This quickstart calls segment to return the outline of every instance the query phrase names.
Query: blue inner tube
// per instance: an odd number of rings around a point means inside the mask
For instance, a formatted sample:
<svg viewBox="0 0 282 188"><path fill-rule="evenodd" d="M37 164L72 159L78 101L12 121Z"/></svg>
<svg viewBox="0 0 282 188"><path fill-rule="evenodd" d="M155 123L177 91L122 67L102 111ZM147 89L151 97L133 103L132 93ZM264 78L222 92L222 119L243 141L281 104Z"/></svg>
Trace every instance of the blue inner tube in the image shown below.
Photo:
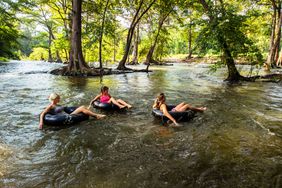
<svg viewBox="0 0 282 188"><path fill-rule="evenodd" d="M120 108L118 106L111 103L103 103L99 101L94 101L92 104L93 107L96 108L110 111L111 110L120 110Z"/></svg>
<svg viewBox="0 0 282 188"><path fill-rule="evenodd" d="M90 119L89 118L89 116L83 113L75 114L71 114L73 111L77 109L77 107L64 107L64 112L59 113L55 113L52 111L46 113L43 119L44 125L53 126L59 126L70 125L78 123L82 121Z"/></svg>
<svg viewBox="0 0 282 188"><path fill-rule="evenodd" d="M167 105L167 107L169 114L178 122L180 121L185 122L183 121L188 121L195 117L196 112L191 110L186 111L182 112L176 112L170 111L176 106L174 105ZM166 117L161 111L157 109L153 109L152 112L153 116L160 118L161 118L163 123L165 123L170 119Z"/></svg>

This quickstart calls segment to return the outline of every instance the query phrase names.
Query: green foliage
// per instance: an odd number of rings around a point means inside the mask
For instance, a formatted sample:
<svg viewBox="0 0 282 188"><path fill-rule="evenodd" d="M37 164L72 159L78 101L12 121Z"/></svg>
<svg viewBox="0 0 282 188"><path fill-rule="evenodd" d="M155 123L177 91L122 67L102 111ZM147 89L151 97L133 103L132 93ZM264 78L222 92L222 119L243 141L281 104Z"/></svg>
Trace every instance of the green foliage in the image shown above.
<svg viewBox="0 0 282 188"><path fill-rule="evenodd" d="M57 49L57 50L62 49L69 49L70 47L68 39L67 39L63 33L60 33L56 34L56 39L53 40L53 46L54 50ZM44 45L46 46L40 46L43 47L47 47L47 44Z"/></svg>
<svg viewBox="0 0 282 188"><path fill-rule="evenodd" d="M17 21L15 18L15 13L14 8L16 8L15 4L11 1L7 0L2 0L4 1L0 1L0 52L0 57L13 58L18 58L14 52L18 48L18 44L16 41L19 36L19 33L17 29Z"/></svg>
<svg viewBox="0 0 282 188"><path fill-rule="evenodd" d="M225 48L225 44L226 42L232 54L233 57L244 56L253 63L257 62L257 63L261 62L262 58L261 52L255 43L254 38L249 37L245 34L248 32L248 25L246 24L249 17L247 14L239 14L237 10L240 10L239 4L229 4L225 3L223 9L222 7L223 5L213 6L212 12L208 13L210 18L206 20L210 24L205 24L197 40L198 47L201 54L205 54L211 50L218 54L222 53L221 49Z"/></svg>
<svg viewBox="0 0 282 188"><path fill-rule="evenodd" d="M48 58L48 52L46 48L38 47L34 48L33 49L33 50L29 57L30 59L35 60L47 60Z"/></svg>
<svg viewBox="0 0 282 188"><path fill-rule="evenodd" d="M17 59L19 58L18 53L19 55L18 50L20 47L18 40L21 37L19 29L19 21L16 16L17 13L22 11L26 9L31 5L31 1L25 0L1 0L0 3L0 53L0 57L4 57L12 59Z"/></svg>
<svg viewBox="0 0 282 188"><path fill-rule="evenodd" d="M204 11L199 1L189 0L181 0L177 1L171 0L165 1L157 0L146 15L140 21L139 62L144 60L155 38L160 18L168 12L172 10L160 33L154 54L155 59L160 60L167 56L179 54L188 54L188 42L191 31L191 41L194 56L220 56L222 53L222 44L219 39L222 36L227 42L233 57L252 64L261 64L266 57L268 51L271 26L271 6L267 0L262 2L250 0L244 1L243 0L207 1L212 8L210 14L214 19L209 21L207 12ZM10 58L16 58L20 55L24 57L28 55L30 59L38 60L42 58L47 59L46 54L50 48L54 57L57 50L64 61L67 61L70 45L70 32L71 1L61 0L1 0L0 5L0 56ZM105 23L103 31L103 44L102 51L103 61L110 62L117 61L122 58L124 51L128 29L134 13L140 1L114 0L110 0L105 17ZM102 23L103 13L105 9L106 1L100 0L85 0L83 3L82 26L82 38L83 52L87 62L98 62L99 42L102 30ZM51 42L51 46L48 45L50 28L54 36ZM144 1L141 12L147 7L149 1ZM20 21L16 18L20 16Z"/></svg>
<svg viewBox="0 0 282 188"><path fill-rule="evenodd" d="M33 49L33 48L37 47L48 48L48 34L45 32L41 32L33 34L30 30L29 28L25 28L21 34L21 36L18 40L18 42L22 48L20 49L23 56L28 56L32 53Z"/></svg>
<svg viewBox="0 0 282 188"><path fill-rule="evenodd" d="M209 68L209 73L214 73L215 72L220 68L224 67L225 65L222 61L219 61L215 62L216 63L210 65Z"/></svg>
<svg viewBox="0 0 282 188"><path fill-rule="evenodd" d="M18 47L18 43L16 42L19 35L18 31L12 28L13 27L6 26L1 25L0 28L0 56L10 58L16 59L18 58L14 52Z"/></svg>

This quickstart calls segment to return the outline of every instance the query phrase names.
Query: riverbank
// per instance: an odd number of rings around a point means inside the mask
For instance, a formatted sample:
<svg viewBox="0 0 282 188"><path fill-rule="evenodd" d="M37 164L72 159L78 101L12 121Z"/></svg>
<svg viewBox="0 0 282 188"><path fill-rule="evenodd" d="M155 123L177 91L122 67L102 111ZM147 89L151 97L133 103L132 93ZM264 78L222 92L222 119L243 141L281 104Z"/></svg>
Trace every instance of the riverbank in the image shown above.
<svg viewBox="0 0 282 188"><path fill-rule="evenodd" d="M178 54L180 55L176 55L164 58L163 62L166 63L199 63L210 64L214 64L221 61L221 57L219 56L214 56L216 55L210 56L202 56L204 57L196 56L192 56L191 58L187 58L187 55L183 54ZM237 64L244 65L252 65L255 63L252 63L246 60L246 58L240 58L242 57L235 59L235 63ZM259 66L259 63L258 64ZM262 64L261 65L262 67Z"/></svg>

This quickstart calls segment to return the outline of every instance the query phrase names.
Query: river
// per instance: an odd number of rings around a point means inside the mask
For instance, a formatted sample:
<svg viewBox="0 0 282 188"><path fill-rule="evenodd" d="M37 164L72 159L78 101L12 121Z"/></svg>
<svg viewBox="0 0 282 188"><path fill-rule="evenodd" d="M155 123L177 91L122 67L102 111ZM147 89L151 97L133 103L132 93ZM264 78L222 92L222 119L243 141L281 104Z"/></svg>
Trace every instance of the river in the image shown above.
<svg viewBox="0 0 282 188"><path fill-rule="evenodd" d="M93 78L74 78L51 75L46 72L62 65L37 62L20 62L0 63L0 126L0 187L161 187L282 187L282 90L281 83L271 83L253 82L230 85L222 81L226 77L224 68L213 74L208 73L209 69L208 65L202 64L178 64L166 67L154 67L152 73L135 73L123 75L115 75ZM38 130L39 114L48 104L49 93L56 92L61 95L61 104L71 106L88 105L89 101L98 93L102 85L110 87L110 94L116 98L121 98L132 104L133 108L124 113L106 113L107 117L101 120L90 119L77 125L62 129L48 129ZM173 104L185 101L195 106L205 106L209 109L190 121L183 123L181 128L171 128L162 126L160 122L151 115L151 105L159 92L165 92L168 103ZM104 112L93 109L98 112Z"/></svg>

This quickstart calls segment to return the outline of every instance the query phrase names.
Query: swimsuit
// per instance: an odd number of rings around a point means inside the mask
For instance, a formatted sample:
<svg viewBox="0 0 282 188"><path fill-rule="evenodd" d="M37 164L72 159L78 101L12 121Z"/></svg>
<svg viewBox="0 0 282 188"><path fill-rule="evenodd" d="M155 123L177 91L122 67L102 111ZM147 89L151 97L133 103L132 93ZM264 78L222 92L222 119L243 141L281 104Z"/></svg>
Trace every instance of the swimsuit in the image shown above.
<svg viewBox="0 0 282 188"><path fill-rule="evenodd" d="M108 103L110 99L110 96L106 95L102 95L100 98L100 102L103 103Z"/></svg>
<svg viewBox="0 0 282 188"><path fill-rule="evenodd" d="M176 112L178 111L174 108L170 111L175 112Z"/></svg>
<svg viewBox="0 0 282 188"><path fill-rule="evenodd" d="M56 106L52 109L50 109L49 113L54 115L57 114L61 113L65 113L64 108L63 106Z"/></svg>
<svg viewBox="0 0 282 188"><path fill-rule="evenodd" d="M64 107L62 106L55 106L55 108L53 109L55 113L59 113L64 112Z"/></svg>
<svg viewBox="0 0 282 188"><path fill-rule="evenodd" d="M173 112L179 112L175 109L177 108L175 107L170 110L169 109L167 105L165 104L164 104L167 108L168 111Z"/></svg>

